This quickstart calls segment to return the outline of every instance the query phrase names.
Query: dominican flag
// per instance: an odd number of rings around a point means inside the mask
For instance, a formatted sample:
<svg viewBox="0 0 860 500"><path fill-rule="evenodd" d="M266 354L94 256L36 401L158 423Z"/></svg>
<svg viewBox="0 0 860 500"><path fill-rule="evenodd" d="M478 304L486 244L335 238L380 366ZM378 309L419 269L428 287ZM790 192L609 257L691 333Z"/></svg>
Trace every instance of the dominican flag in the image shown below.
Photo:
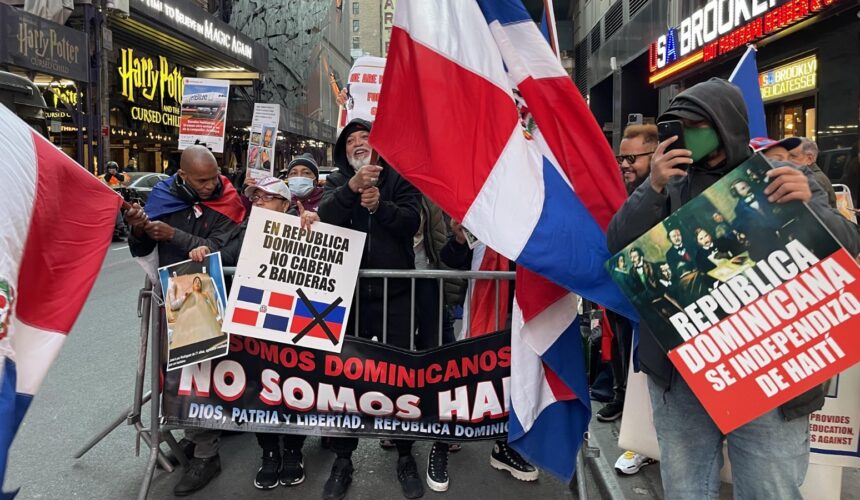
<svg viewBox="0 0 860 500"><path fill-rule="evenodd" d="M303 333L309 337L328 340L334 343L338 343L342 337L342 333L346 311L345 307L329 303L302 299L298 301L295 312L293 322L290 328L290 332L297 335ZM338 342L331 341L327 333L321 325L325 324L328 330Z"/></svg>
<svg viewBox="0 0 860 500"><path fill-rule="evenodd" d="M288 325L293 312L295 299L292 295L242 285L239 290L232 316L232 322L245 325L283 333L287 332Z"/></svg>
<svg viewBox="0 0 860 500"><path fill-rule="evenodd" d="M533 463L568 480L573 476L576 456L591 413L576 310L578 298L572 291L632 318L637 314L612 281L603 265L610 256L605 243L605 227L627 197L609 145L578 91L519 0L401 0L397 3L382 95L369 143L399 172L483 242L519 265L515 306L513 314L510 443Z"/></svg>
<svg viewBox="0 0 860 500"><path fill-rule="evenodd" d="M3 165L0 169L0 222L0 379L0 484L4 481L9 447L33 397L40 386L74 324L96 279L111 241L116 217L123 200L108 187L33 130L4 106L0 105L0 149L3 153Z"/></svg>

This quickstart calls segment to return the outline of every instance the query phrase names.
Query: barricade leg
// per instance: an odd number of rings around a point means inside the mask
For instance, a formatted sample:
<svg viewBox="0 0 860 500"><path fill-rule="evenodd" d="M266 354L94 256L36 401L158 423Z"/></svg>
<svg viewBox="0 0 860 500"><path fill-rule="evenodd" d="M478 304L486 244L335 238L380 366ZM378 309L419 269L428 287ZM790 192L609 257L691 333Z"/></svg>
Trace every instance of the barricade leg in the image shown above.
<svg viewBox="0 0 860 500"><path fill-rule="evenodd" d="M161 441L160 416L161 388L160 380L161 360L161 339L163 326L160 310L157 304L153 304L150 308L150 316L153 327L150 344L151 348L150 352L151 362L150 368L151 388L149 441L150 453L138 497L139 500L146 500L158 459L161 452L159 446ZM145 432L141 429L141 435ZM182 457L181 453L176 456Z"/></svg>

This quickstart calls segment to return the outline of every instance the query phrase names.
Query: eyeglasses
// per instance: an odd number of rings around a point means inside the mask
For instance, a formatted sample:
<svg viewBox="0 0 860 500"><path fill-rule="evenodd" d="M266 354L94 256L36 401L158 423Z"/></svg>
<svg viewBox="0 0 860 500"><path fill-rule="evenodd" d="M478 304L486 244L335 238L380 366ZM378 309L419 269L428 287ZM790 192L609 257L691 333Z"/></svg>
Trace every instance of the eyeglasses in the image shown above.
<svg viewBox="0 0 860 500"><path fill-rule="evenodd" d="M618 165L622 164L625 159L629 164L634 164L638 157L644 156L651 155L655 152L654 151L642 153L627 155L616 155L615 158Z"/></svg>
<svg viewBox="0 0 860 500"><path fill-rule="evenodd" d="M266 202L270 202L276 199L279 200L286 200L285 198L271 194L265 193L267 194L258 194L254 193L249 199L253 202L257 201L261 199Z"/></svg>

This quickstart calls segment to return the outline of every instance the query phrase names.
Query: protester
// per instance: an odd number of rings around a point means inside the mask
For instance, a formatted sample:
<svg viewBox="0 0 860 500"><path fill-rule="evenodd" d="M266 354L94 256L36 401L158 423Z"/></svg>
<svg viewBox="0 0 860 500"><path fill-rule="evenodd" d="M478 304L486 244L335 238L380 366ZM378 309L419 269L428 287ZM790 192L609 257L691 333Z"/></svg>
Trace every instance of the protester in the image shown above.
<svg viewBox="0 0 860 500"><path fill-rule="evenodd" d="M647 374L655 427L661 452L668 459L662 463L661 472L665 499L714 498L718 496L723 440L728 441L735 495L740 498L766 498L801 499L800 489L809 460L808 414L823 407L824 390L818 387L724 436L716 426L691 390L675 370L647 324L640 325L639 358L641 368ZM649 181L639 186L610 222L607 235L609 251L618 252L751 156L746 108L740 90L726 81L714 78L679 93L659 120L683 120L686 149L666 150L678 138L672 137L659 144L653 156ZM850 223L827 205L826 194L811 177L810 171L777 161L768 173L769 182L765 192L773 204L804 201L853 256L860 252L860 237ZM686 272L687 262L679 266Z"/></svg>
<svg viewBox="0 0 860 500"><path fill-rule="evenodd" d="M804 137L787 137L778 141L768 138L761 137L751 139L750 146L754 152L760 152L769 159L782 162L789 162L806 167L812 172L812 177L827 194L830 206L836 209L836 196L829 178L817 165L818 148L814 141Z"/></svg>
<svg viewBox="0 0 860 500"><path fill-rule="evenodd" d="M302 450L305 435L288 434L256 433L257 442L263 450L262 461L254 480L254 486L259 489L271 489L279 486L293 486L303 483L305 476ZM284 182L274 177L267 177L259 180L252 186L246 187L244 195L251 201L253 207L284 213L291 207L291 193ZM220 250L223 266L236 266L238 261L248 222L247 218L242 223L240 232ZM216 250L205 246L200 246L190 252L189 257L196 261L202 261L204 256ZM283 438L283 453L280 445Z"/></svg>
<svg viewBox="0 0 860 500"><path fill-rule="evenodd" d="M625 185L629 193L636 189L648 176L650 171L650 160L658 141L658 133L656 125L650 124L634 124L626 126L619 147L619 154L616 159L622 174Z"/></svg>
<svg viewBox="0 0 860 500"><path fill-rule="evenodd" d="M238 231L245 212L238 195L227 179L220 176L217 161L209 150L202 146L191 146L182 152L178 173L157 184L150 195L145 211L136 203L126 213L126 221L132 229L129 238L129 247L133 256L144 257L157 250L158 266L166 266L186 260L193 249L202 246L217 249L224 247ZM220 431L204 429L185 429L185 440L179 443L183 449L193 449L193 458L173 491L176 496L188 495L202 488L221 471L219 452Z"/></svg>
<svg viewBox="0 0 860 500"><path fill-rule="evenodd" d="M305 153L292 160L285 169L281 171L279 177L285 180L293 197L296 201L290 209L289 213L296 215L307 213L310 219L309 223L320 219L311 216L316 213L323 195L323 189L319 184L319 168L311 153Z"/></svg>
<svg viewBox="0 0 860 500"><path fill-rule="evenodd" d="M413 237L419 228L421 194L381 158L376 164L371 164L372 150L368 142L371 124L363 120L352 120L342 131L335 145L334 158L338 171L329 175L318 213L321 221L367 233L360 269L414 269ZM381 279L366 279L359 284L358 293L360 312L356 321L354 307L351 312L350 323L358 336L409 349L412 334L409 330L411 310L410 298L411 289L409 280L388 280L387 296ZM324 499L340 499L344 497L352 480L353 467L351 457L358 444L358 438L332 438L331 447L337 456L323 491ZM412 452L413 441L395 440L399 456L396 471L405 498L419 498L425 493ZM384 303L387 299L387 317L383 317Z"/></svg>
<svg viewBox="0 0 860 500"><path fill-rule="evenodd" d="M109 161L106 165L106 172L103 177L103 181L111 187L116 187L125 186L127 183L127 176L120 172L117 162L113 161Z"/></svg>
<svg viewBox="0 0 860 500"><path fill-rule="evenodd" d="M488 253L496 254L481 242L472 251L467 243L465 228L456 219L450 221L451 235L440 253L441 261L449 267L464 270L480 270ZM503 440L496 440L490 456L490 465L495 469L509 472L514 478L524 481L535 481L538 477L539 471ZM436 443L431 449L428 459L427 477L428 485L435 491L446 491L449 480L447 462L449 449L440 443ZM502 308L502 304L475 300L463 316L486 317L495 316L496 308ZM486 321L470 321L472 327L468 329L469 336L478 336L493 332L495 328L490 327ZM468 303L474 293L473 289L483 282L493 284L491 280L471 280L466 296ZM501 329L507 322L507 315L499 311ZM507 303L506 295L499 291L499 301ZM476 258L476 253L483 248L485 258ZM498 288L507 292L507 286ZM489 294L495 298L496 294L493 292Z"/></svg>

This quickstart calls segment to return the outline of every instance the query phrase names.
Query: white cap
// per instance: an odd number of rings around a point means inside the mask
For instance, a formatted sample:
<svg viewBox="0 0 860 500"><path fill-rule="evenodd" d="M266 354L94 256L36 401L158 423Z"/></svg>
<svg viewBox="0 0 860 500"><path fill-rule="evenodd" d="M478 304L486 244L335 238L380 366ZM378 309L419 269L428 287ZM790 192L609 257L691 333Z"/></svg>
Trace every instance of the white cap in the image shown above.
<svg viewBox="0 0 860 500"><path fill-rule="evenodd" d="M244 193L246 197L250 198L256 188L271 194L274 194L280 196L289 201L291 201L291 193L285 182L280 179L273 177L265 177L257 181L256 185L246 187Z"/></svg>

